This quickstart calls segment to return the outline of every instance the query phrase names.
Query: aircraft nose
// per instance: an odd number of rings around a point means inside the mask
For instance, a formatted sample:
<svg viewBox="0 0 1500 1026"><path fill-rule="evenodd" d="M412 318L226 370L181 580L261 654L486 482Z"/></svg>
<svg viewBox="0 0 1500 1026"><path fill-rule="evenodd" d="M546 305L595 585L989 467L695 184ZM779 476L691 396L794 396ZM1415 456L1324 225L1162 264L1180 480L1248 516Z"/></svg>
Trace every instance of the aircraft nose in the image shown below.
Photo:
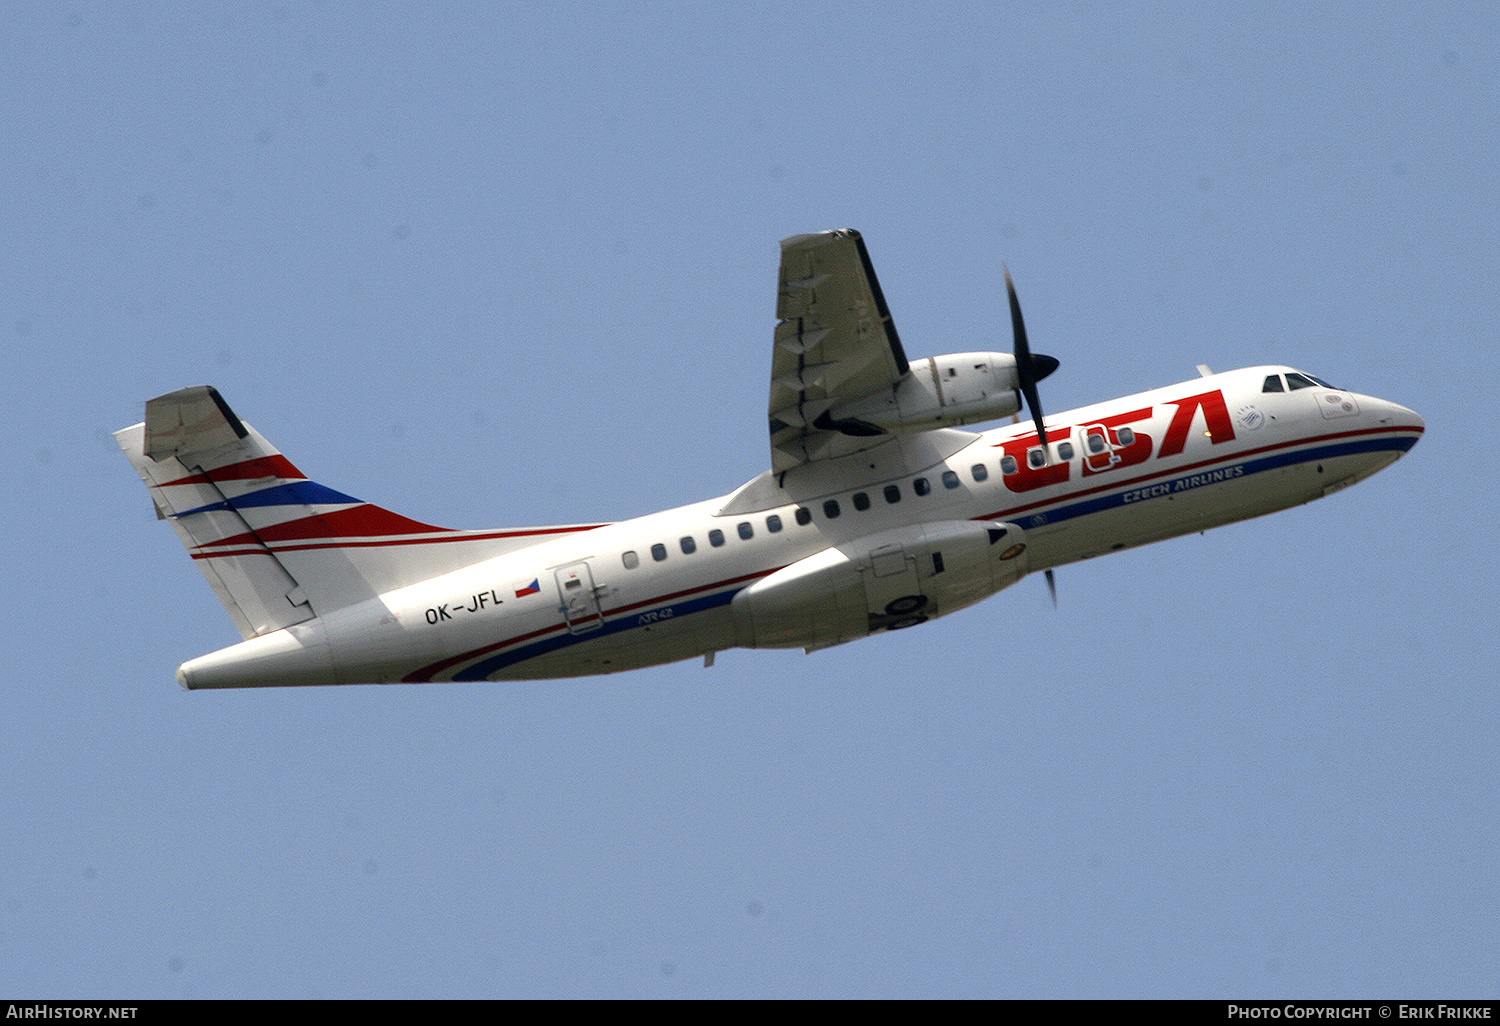
<svg viewBox="0 0 1500 1026"><path fill-rule="evenodd" d="M1425 421L1421 416L1411 409L1389 402L1385 402L1381 419L1401 428L1422 432L1425 432Z"/></svg>

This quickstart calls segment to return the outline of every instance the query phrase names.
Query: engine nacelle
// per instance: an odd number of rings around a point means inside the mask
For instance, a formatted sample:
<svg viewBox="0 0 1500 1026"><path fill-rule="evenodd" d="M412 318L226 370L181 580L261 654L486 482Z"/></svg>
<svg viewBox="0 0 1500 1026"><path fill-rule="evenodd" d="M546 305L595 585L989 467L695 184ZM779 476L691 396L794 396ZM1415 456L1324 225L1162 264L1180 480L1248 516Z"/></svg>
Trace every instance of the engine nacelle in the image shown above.
<svg viewBox="0 0 1500 1026"><path fill-rule="evenodd" d="M854 640L875 632L911 626L968 606L1018 581L1027 571L1025 532L1015 524L978 521L951 521L905 527L868 536L817 552L766 577L735 595L731 607L739 646L757 648L801 647L811 650Z"/></svg>
<svg viewBox="0 0 1500 1026"><path fill-rule="evenodd" d="M913 362L896 388L836 405L819 419L817 426L854 435L868 435L960 425L998 419L1020 411L1019 383L1014 356L1000 353L982 352L946 355Z"/></svg>

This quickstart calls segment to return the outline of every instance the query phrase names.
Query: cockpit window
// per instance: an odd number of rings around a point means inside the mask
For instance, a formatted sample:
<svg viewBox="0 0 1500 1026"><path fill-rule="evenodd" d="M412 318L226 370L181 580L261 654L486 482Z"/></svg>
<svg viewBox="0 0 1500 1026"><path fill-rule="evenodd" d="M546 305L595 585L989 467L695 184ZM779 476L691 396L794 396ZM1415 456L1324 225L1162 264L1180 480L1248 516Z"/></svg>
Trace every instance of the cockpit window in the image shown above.
<svg viewBox="0 0 1500 1026"><path fill-rule="evenodd" d="M1262 391L1265 393L1282 392L1284 389L1281 377L1277 374L1272 374L1265 378Z"/></svg>
<svg viewBox="0 0 1500 1026"><path fill-rule="evenodd" d="M1307 376L1296 372L1289 372L1286 377L1289 390L1295 390L1312 387L1316 387L1318 383L1314 380Z"/></svg>
<svg viewBox="0 0 1500 1026"><path fill-rule="evenodd" d="M1312 375L1304 375L1319 385L1326 388L1337 390L1341 390L1336 386L1322 379Z"/></svg>

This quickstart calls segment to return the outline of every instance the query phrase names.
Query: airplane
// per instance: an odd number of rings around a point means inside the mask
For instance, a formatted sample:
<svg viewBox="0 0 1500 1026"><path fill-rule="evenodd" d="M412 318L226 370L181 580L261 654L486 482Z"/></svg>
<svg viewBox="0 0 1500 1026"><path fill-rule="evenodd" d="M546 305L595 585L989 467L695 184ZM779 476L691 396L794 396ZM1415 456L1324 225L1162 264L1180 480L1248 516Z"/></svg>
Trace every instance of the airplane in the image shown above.
<svg viewBox="0 0 1500 1026"><path fill-rule="evenodd" d="M730 494L625 521L485 530L452 530L421 523L312 481L232 410L212 386L191 386L147 401L144 420L115 437L246 640L181 664L176 678L186 688L550 679L633 670L743 647L818 650L951 614L1041 571L1055 595L1055 567L1273 512L1332 494L1392 464L1422 437L1423 418L1394 402L1347 391L1289 366L1257 366L1198 378L1044 418L1036 386L1059 366L1055 358L1031 352L1014 284L1006 271L1014 352L967 352L912 361L906 356L860 233L841 229L782 240L768 412L770 468ZM977 433L964 426L1010 417L1011 423Z"/></svg>

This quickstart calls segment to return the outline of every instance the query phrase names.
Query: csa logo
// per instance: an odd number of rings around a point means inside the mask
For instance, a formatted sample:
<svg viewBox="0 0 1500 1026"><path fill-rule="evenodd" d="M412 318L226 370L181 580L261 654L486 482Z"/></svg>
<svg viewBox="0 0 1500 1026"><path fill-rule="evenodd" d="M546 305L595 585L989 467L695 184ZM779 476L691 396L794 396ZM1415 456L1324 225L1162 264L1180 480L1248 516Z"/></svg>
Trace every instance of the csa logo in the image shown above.
<svg viewBox="0 0 1500 1026"><path fill-rule="evenodd" d="M1248 404L1239 408L1236 412L1236 416L1240 423L1248 430L1255 430L1261 427L1265 421L1265 415L1252 404Z"/></svg>

